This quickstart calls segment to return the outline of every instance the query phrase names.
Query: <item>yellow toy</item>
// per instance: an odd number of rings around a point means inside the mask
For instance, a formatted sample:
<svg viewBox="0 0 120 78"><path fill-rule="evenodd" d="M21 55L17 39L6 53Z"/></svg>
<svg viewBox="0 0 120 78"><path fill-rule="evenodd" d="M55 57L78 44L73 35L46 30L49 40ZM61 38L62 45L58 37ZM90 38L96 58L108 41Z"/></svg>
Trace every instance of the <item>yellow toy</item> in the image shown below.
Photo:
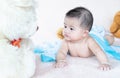
<svg viewBox="0 0 120 78"><path fill-rule="evenodd" d="M63 39L64 37L62 33L63 29L64 28L59 28L57 32L57 34L58 38Z"/></svg>
<svg viewBox="0 0 120 78"><path fill-rule="evenodd" d="M110 31L115 37L120 38L120 10L119 13L118 11L114 17L113 23L112 24L110 28Z"/></svg>

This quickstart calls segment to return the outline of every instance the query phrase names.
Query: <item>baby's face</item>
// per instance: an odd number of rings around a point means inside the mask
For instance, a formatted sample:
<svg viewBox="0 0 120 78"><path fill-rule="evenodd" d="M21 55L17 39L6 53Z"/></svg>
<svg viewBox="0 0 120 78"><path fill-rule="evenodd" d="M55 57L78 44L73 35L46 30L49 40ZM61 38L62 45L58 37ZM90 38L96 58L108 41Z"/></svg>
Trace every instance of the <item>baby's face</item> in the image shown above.
<svg viewBox="0 0 120 78"><path fill-rule="evenodd" d="M64 24L63 34L64 38L65 39L69 41L76 41L81 40L84 36L86 30L80 27L80 22L78 18L69 17L65 17Z"/></svg>

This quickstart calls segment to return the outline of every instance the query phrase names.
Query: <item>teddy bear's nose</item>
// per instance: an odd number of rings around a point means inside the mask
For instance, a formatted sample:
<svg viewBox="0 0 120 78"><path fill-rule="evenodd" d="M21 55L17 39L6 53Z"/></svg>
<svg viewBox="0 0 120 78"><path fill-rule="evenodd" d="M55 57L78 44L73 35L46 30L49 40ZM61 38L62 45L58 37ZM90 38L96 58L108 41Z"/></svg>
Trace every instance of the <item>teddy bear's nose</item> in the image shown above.
<svg viewBox="0 0 120 78"><path fill-rule="evenodd" d="M38 25L36 31L40 28L39 27Z"/></svg>

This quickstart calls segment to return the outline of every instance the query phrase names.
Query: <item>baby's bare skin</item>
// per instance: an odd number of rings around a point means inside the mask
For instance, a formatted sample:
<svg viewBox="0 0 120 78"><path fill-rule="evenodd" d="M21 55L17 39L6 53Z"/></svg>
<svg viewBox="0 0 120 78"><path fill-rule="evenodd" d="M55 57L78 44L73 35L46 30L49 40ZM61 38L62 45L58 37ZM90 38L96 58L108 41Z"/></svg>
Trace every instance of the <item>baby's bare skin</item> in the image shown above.
<svg viewBox="0 0 120 78"><path fill-rule="evenodd" d="M56 67L63 67L67 65L67 63L65 59L68 51L69 50L70 55L74 57L81 57L85 58L95 55L99 61L100 62L100 66L98 68L102 70L109 70L110 69L110 65L106 63L108 63L108 61L105 54L104 53L97 43L89 36L84 39L76 42L74 42L65 40L64 39L63 44L60 50L60 54L59 52L57 58L57 62L55 66Z"/></svg>
<svg viewBox="0 0 120 78"><path fill-rule="evenodd" d="M79 41L81 42L68 42L66 41L67 46L68 45L69 52L71 56L85 57L89 57L89 56L93 55L93 54L88 47L88 43L87 40L89 39L85 39L83 40Z"/></svg>

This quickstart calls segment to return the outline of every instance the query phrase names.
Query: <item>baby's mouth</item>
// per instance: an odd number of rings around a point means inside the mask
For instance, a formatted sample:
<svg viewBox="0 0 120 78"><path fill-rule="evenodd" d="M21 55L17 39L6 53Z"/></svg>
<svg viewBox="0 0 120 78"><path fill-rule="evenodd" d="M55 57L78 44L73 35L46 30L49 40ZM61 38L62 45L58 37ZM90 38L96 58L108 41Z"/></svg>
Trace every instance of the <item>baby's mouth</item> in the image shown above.
<svg viewBox="0 0 120 78"><path fill-rule="evenodd" d="M63 34L65 35L63 36L68 38L69 36L67 34Z"/></svg>

